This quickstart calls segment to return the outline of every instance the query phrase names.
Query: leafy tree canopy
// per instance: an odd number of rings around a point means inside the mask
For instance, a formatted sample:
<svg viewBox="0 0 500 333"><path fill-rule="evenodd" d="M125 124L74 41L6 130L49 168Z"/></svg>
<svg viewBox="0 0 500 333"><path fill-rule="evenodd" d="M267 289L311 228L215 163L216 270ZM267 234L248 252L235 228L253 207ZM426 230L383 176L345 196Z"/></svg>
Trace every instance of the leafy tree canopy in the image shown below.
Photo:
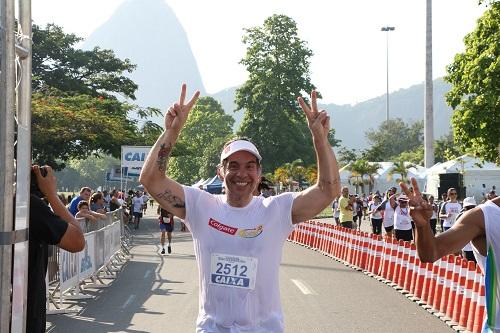
<svg viewBox="0 0 500 333"><path fill-rule="evenodd" d="M81 39L72 34L67 34L58 26L50 24L43 28L33 25L33 56L32 137L32 157L36 163L49 164L56 169L63 169L68 161L74 159L83 159L89 156L102 154L120 157L120 145L152 145L163 128L146 119L161 114L158 109L140 107L117 99L118 95L133 99L137 85L122 73L131 71L136 67L127 60L121 60L115 57L113 51L96 48L90 51L84 51L74 47Z"/></svg>
<svg viewBox="0 0 500 333"><path fill-rule="evenodd" d="M394 118L382 123L377 130L370 129L365 134L369 142L371 147L363 153L363 158L370 161L387 161L393 159L401 153L405 151L410 151L415 149L423 144L423 122L421 121L407 125L401 118Z"/></svg>
<svg viewBox="0 0 500 333"><path fill-rule="evenodd" d="M500 164L500 66L500 2L490 2L490 6L478 21L475 30L464 37L465 52L456 55L452 64L447 67L448 74L445 78L452 86L447 96L447 102L454 110L452 117L453 132L456 142L462 149L467 150L486 161L495 161Z"/></svg>
<svg viewBox="0 0 500 333"><path fill-rule="evenodd" d="M315 157L311 135L307 125L305 117L296 100L298 96L307 95L315 88L310 79L309 68L309 59L312 55L312 51L307 47L306 43L299 38L297 26L294 20L284 15L273 15L265 20L262 26L246 29L242 42L248 46L246 56L241 60L241 64L245 65L249 73L249 79L236 91L236 98L237 110L244 109L245 115L238 134L250 138L257 146L263 158L264 171L274 170L279 166L285 163L300 158L307 165L315 162ZM334 139L334 131L329 138Z"/></svg>
<svg viewBox="0 0 500 333"><path fill-rule="evenodd" d="M132 80L123 75L124 72L132 72L136 66L130 63L128 59L123 60L116 58L112 50L103 50L98 47L88 51L82 50L74 46L83 39L73 34L66 34L59 25L49 24L44 28L33 24L33 48L32 59L33 87L34 91L44 90L48 87L57 89L64 92L72 92L94 96L105 96L109 97L113 94L118 94L135 100L135 93L137 86Z"/></svg>

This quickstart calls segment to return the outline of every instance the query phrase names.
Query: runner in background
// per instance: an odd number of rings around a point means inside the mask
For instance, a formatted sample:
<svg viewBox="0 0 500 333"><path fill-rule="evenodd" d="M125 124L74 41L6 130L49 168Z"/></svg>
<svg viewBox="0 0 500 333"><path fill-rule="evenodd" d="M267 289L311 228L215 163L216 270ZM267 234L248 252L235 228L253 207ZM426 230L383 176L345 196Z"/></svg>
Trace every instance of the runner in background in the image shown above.
<svg viewBox="0 0 500 333"><path fill-rule="evenodd" d="M174 216L166 210L158 206L157 212L159 215L159 225L161 233L160 241L162 248L161 254L165 254L165 233L167 233L168 244L167 249L169 255L172 251L171 247L172 233L174 229Z"/></svg>

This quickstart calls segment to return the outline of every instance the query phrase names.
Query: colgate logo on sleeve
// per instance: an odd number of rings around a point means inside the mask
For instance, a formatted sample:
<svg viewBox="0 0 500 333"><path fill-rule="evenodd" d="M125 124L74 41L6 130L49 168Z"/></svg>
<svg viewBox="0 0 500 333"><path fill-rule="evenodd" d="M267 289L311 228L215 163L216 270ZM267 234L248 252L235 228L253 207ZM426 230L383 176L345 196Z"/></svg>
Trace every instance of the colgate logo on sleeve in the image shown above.
<svg viewBox="0 0 500 333"><path fill-rule="evenodd" d="M219 231L232 235L234 235L238 229L230 226L225 225L211 218L210 218L208 223L211 227L216 229Z"/></svg>

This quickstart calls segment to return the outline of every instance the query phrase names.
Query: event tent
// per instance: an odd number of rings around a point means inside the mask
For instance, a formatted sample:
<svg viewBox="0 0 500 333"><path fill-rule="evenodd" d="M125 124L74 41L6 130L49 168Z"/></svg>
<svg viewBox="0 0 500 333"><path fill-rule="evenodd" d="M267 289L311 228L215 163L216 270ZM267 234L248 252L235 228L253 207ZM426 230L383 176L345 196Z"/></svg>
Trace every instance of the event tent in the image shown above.
<svg viewBox="0 0 500 333"><path fill-rule="evenodd" d="M210 193L215 194L221 194L222 192L223 183L222 182L218 176L216 175L207 182L206 181L203 185L203 189Z"/></svg>
<svg viewBox="0 0 500 333"><path fill-rule="evenodd" d="M440 193L445 192L448 188L439 188L444 186L443 179L447 176L446 178L455 178L461 182L465 191L464 196L474 196L478 202L482 200L486 192L496 188L500 185L500 166L489 162L483 162L478 158L468 155L464 155L460 157L443 163L438 163L427 170L427 182L426 191L436 196Z"/></svg>

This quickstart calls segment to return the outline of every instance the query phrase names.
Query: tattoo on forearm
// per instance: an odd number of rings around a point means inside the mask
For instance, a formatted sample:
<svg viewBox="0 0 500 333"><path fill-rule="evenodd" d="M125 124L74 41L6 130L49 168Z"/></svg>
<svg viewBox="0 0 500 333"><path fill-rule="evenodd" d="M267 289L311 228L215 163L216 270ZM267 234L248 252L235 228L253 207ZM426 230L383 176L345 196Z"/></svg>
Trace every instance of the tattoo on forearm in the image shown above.
<svg viewBox="0 0 500 333"><path fill-rule="evenodd" d="M162 199L175 208L185 208L185 203L178 197L173 194L171 190L166 189L164 192L160 193L157 194L158 199Z"/></svg>
<svg viewBox="0 0 500 333"><path fill-rule="evenodd" d="M167 162L170 155L172 149L172 145L169 143L165 144L161 144L160 149L158 153L157 163L159 171L164 172L166 172Z"/></svg>

